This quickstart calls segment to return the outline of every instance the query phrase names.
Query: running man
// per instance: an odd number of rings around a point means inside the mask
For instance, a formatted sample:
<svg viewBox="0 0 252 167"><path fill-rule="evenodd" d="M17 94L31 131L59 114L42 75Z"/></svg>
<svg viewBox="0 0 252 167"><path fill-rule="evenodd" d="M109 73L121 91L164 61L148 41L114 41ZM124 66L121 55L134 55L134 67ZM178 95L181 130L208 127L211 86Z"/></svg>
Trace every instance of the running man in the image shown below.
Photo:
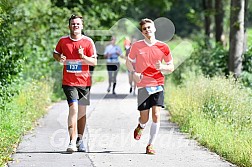
<svg viewBox="0 0 252 167"><path fill-rule="evenodd" d="M149 119L149 113L151 108L152 112L152 123L150 129L150 137L146 149L146 154L154 154L156 153L153 147L156 138L160 127L160 115L161 107L164 107L164 85L165 79L163 73L170 73L174 71L174 67L172 55L168 45L156 39L155 36L156 29L153 21L147 18L140 21L140 29L145 39L137 41L133 44L129 53L128 57L126 61L126 65L128 69L133 75L134 80L137 82L138 92L137 103L138 101L138 109L140 112L140 116L138 120L138 125L134 131L134 139L139 140L146 125ZM133 67L133 62L135 65L135 70ZM165 64L162 63L164 60Z"/></svg>
<svg viewBox="0 0 252 167"><path fill-rule="evenodd" d="M68 129L70 140L67 150L69 152L80 151L84 152L86 151L83 140L83 136L85 128L86 122L86 106L90 104L90 98L89 94L91 83L91 77L89 69L89 65L93 66L97 64L97 56L95 47L94 43L92 39L86 36L82 35L83 21L81 16L72 15L69 19L69 25L70 35L61 37L59 40L53 53L53 57L59 62L64 63L63 72L62 87L66 96L69 107L68 124Z"/></svg>

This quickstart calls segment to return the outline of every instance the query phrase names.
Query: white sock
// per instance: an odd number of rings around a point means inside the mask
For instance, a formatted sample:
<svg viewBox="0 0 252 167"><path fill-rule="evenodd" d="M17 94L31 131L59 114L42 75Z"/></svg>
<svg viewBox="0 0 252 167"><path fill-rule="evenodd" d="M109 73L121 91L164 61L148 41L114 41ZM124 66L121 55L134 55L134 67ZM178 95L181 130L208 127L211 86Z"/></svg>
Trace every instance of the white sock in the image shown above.
<svg viewBox="0 0 252 167"><path fill-rule="evenodd" d="M153 144L155 141L157 135L159 131L160 126L160 122L155 123L153 122L152 122L150 130L150 135L149 144Z"/></svg>
<svg viewBox="0 0 252 167"><path fill-rule="evenodd" d="M72 145L76 145L76 141L75 140L71 140L70 142Z"/></svg>
<svg viewBox="0 0 252 167"><path fill-rule="evenodd" d="M84 135L79 134L78 133L78 137L81 141L83 136Z"/></svg>
<svg viewBox="0 0 252 167"><path fill-rule="evenodd" d="M145 128L146 124L147 123L142 124L140 121L140 117L139 119L139 123L141 128Z"/></svg>

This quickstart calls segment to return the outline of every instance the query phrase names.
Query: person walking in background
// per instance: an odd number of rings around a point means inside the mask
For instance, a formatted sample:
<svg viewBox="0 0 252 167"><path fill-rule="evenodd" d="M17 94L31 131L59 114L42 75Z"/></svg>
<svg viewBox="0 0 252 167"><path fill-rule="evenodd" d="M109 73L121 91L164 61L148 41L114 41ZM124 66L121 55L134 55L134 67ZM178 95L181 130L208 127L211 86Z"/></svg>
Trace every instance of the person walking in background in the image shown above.
<svg viewBox="0 0 252 167"><path fill-rule="evenodd" d="M125 51L129 50L130 46L131 46L131 42L128 36L126 36L123 43L124 45L124 47Z"/></svg>
<svg viewBox="0 0 252 167"><path fill-rule="evenodd" d="M68 129L70 140L67 150L68 152L81 151L86 151L83 140L83 136L85 128L86 122L86 106L90 104L90 94L91 78L89 68L90 65L93 66L97 64L97 56L95 47L94 43L92 39L82 34L83 25L83 21L81 16L72 15L69 19L69 27L70 33L68 36L64 36L60 38L53 53L54 59L64 64L63 71L62 87L64 92L66 96L69 107L68 122Z"/></svg>
<svg viewBox="0 0 252 167"><path fill-rule="evenodd" d="M133 90L133 94L135 97L136 93L136 83L133 78L133 73L131 73L128 69L128 76L130 88L129 93L132 93ZM127 37L124 42L125 50L125 57L127 58L132 44L138 40L134 37L132 37L131 42ZM132 64L135 70L135 66L133 62Z"/></svg>
<svg viewBox="0 0 252 167"><path fill-rule="evenodd" d="M112 92L113 94L117 94L115 93L115 89L117 80L117 75L120 67L119 56L123 57L122 56L122 51L120 47L121 46L116 45L116 40L115 36L112 36L111 39L110 44L105 48L104 57L106 58L107 64L108 77L110 78L108 80L109 84L107 90L108 94L110 92L112 83L113 83Z"/></svg>
<svg viewBox="0 0 252 167"><path fill-rule="evenodd" d="M138 120L138 124L134 132L134 139L139 140L146 125L149 119L149 114L151 108L152 111L152 123L150 129L150 137L146 149L147 154L156 154L153 145L157 136L160 126L160 115L161 107L164 107L164 81L165 81L163 73L170 73L174 71L174 67L172 55L168 45L156 39L155 36L156 29L154 23L151 19L146 18L140 21L140 29L144 37L144 39L136 42L132 45L128 56L126 61L126 65L128 69L133 75L133 79L137 82L138 92L137 103L138 101L138 109L140 112L140 116ZM134 69L133 63L135 63L135 67ZM164 60L165 64L162 63Z"/></svg>

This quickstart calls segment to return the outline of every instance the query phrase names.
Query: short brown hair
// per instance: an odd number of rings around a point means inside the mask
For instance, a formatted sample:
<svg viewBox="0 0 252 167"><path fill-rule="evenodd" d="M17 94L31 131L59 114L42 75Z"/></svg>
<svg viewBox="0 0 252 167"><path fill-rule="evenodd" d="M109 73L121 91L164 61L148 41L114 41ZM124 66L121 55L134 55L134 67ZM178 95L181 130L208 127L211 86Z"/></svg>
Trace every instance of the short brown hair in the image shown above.
<svg viewBox="0 0 252 167"><path fill-rule="evenodd" d="M82 16L74 15L75 14L71 15L71 17L69 19L69 26L71 21L72 20L78 18L80 18L82 21L83 23L83 19Z"/></svg>
<svg viewBox="0 0 252 167"><path fill-rule="evenodd" d="M150 19L147 18L143 19L139 22L140 28L141 30L142 28L142 26L147 23L152 23L154 26L154 22Z"/></svg>

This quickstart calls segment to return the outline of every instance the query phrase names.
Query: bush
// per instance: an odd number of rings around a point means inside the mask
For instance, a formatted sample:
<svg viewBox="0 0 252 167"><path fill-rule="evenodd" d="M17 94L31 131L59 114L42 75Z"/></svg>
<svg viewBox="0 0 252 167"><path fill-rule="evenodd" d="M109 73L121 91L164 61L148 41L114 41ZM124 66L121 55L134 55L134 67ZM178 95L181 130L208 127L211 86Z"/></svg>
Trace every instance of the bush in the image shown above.
<svg viewBox="0 0 252 167"><path fill-rule="evenodd" d="M222 45L216 44L216 46L215 47L211 49L200 46L199 47L195 49L195 54L193 57L195 64L200 66L202 71L205 76L211 76L209 77L218 76L222 76L226 74L228 74L228 65L227 67L228 61L228 52Z"/></svg>
<svg viewBox="0 0 252 167"><path fill-rule="evenodd" d="M250 47L247 52L243 55L243 63L242 61L243 67L243 71L241 75L241 79L244 85L252 89L252 47Z"/></svg>
<svg viewBox="0 0 252 167"><path fill-rule="evenodd" d="M21 87L13 86L17 89L21 89L20 94L15 96L11 102L5 104L4 108L0 110L0 119L1 117L0 126L0 167L10 159L10 154L12 154L21 138L24 133L34 127L34 122L43 115L45 114L47 107L50 103L50 98L52 91L50 86L51 81L44 80L43 82L34 81L30 83L28 83Z"/></svg>
<svg viewBox="0 0 252 167"><path fill-rule="evenodd" d="M243 71L245 71L251 73L252 73L252 45L248 50L243 56L243 62L242 60L243 67Z"/></svg>
<svg viewBox="0 0 252 167"><path fill-rule="evenodd" d="M183 86L171 88L170 92L167 98L167 102L169 110L172 116L172 120L180 124L182 130L188 132L203 145L207 146L211 150L216 152L228 160L240 166L252 166L252 143L251 145L252 137L251 133L252 127L252 104L251 89L244 89L241 83L238 82L231 79L227 79L219 77L208 78L200 77L189 81Z"/></svg>
<svg viewBox="0 0 252 167"><path fill-rule="evenodd" d="M13 8L14 7L10 5L10 1L2 1L4 2L0 2L0 13L1 11L0 20L0 53L0 70L1 68L0 75L0 109L3 109L5 102L9 102L11 99L13 95L17 93L17 90L9 87L12 83L17 85L20 81L18 77L18 74L22 71L23 67L22 65L24 60L24 57L20 47L15 45L15 40L12 36L11 28L13 27L12 23L13 15L9 14L9 13Z"/></svg>

